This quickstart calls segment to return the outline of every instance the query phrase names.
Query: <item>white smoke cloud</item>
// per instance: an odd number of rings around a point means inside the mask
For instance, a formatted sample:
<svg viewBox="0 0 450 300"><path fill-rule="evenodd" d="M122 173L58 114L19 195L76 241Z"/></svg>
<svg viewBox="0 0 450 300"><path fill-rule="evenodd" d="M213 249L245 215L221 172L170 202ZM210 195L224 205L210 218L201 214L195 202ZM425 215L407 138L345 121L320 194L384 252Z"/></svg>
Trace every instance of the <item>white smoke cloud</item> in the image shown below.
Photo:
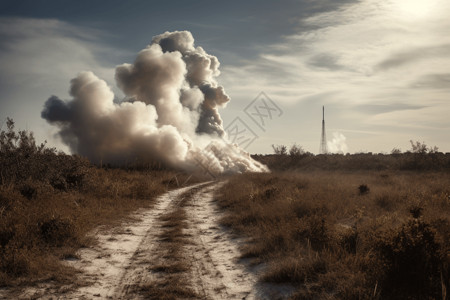
<svg viewBox="0 0 450 300"><path fill-rule="evenodd" d="M41 114L44 119L58 127L60 136L73 152L87 157L94 162L107 162L115 164L122 164L132 161L159 161L176 168L191 170L198 168L206 168L213 173L257 171L267 171L267 167L253 160L246 152L235 145L230 145L223 140L225 134L218 109L223 108L230 99L223 87L218 85L216 78L220 73L218 69L220 64L216 57L208 54L200 47L194 47L194 39L189 31L165 32L153 38L151 44L139 52L134 63L117 66L115 76L117 84L127 97L122 103L114 103L114 94L106 83L91 72L83 72L71 81L70 95L73 99L65 101L53 96L48 99Z"/></svg>
<svg viewBox="0 0 450 300"><path fill-rule="evenodd" d="M338 132L333 132L333 137L331 141L327 141L327 147L329 152L332 153L339 153L343 154L348 152L348 147L346 143L346 138L342 133Z"/></svg>

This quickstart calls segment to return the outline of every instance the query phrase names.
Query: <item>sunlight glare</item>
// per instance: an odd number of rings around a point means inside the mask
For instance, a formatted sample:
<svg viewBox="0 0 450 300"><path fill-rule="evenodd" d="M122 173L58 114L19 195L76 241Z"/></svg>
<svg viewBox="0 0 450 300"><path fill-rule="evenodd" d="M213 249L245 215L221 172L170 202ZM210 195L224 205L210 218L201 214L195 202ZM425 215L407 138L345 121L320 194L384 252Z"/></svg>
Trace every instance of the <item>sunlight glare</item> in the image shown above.
<svg viewBox="0 0 450 300"><path fill-rule="evenodd" d="M432 16L436 9L439 0L394 0L394 4L399 13L408 18L426 18Z"/></svg>

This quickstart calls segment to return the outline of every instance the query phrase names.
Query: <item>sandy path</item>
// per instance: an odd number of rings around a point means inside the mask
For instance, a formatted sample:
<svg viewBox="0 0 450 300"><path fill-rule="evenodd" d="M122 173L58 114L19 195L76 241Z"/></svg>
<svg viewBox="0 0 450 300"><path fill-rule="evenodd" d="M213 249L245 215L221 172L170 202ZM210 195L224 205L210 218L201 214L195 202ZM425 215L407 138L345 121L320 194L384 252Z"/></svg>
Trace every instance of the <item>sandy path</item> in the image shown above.
<svg viewBox="0 0 450 300"><path fill-rule="evenodd" d="M234 242L227 232L218 226L218 221L220 214L214 202L213 195L213 191L219 187L215 185L206 188L193 196L192 200L186 207L186 211L188 215L188 224L186 232L195 237L195 243L187 246L187 253L190 255L192 264L193 286L197 293L206 299L255 299L255 294L254 287L256 284L256 279L255 275L247 270L245 266L238 261L239 255L239 251L237 247L237 240Z"/></svg>
<svg viewBox="0 0 450 300"><path fill-rule="evenodd" d="M22 299L117 299L116 293L122 294L123 290L127 290L131 280L141 280L140 274L145 274L143 265L136 268L135 260L143 260L141 256L151 251L153 245L152 240L157 239L159 227L157 223L159 216L165 212L170 203L185 191L201 184L170 191L158 197L154 206L149 209L142 209L133 214L130 221L125 222L121 226L111 228L99 227L93 234L98 243L92 247L83 249L78 252L79 260L66 261L68 264L82 271L78 278L82 285L77 287L62 287L56 288L44 283L36 287L26 289L21 295L14 295L13 298ZM13 299L9 296L0 294L0 299Z"/></svg>
<svg viewBox="0 0 450 300"><path fill-rule="evenodd" d="M132 221L125 222L120 226L112 228L98 228L94 234L99 244L87 249L82 249L78 252L79 260L66 262L81 271L77 285L59 287L57 288L45 283L40 286L26 289L20 296L14 295L18 299L145 299L141 287L158 282L164 274L150 271L166 254L160 238L165 229L161 217L178 209L180 195L188 191L193 193L183 207L186 214L183 230L187 240L183 247L183 256L189 267L182 275L186 280L186 285L202 299L281 299L287 293L280 287L258 284L256 276L243 261L239 260L239 251L238 246L242 241L231 236L229 232L218 225L218 221L221 215L214 200L213 193L221 183L210 184L204 183L171 191L157 198L156 204L150 209L142 209L135 213Z"/></svg>
<svg viewBox="0 0 450 300"><path fill-rule="evenodd" d="M233 236L230 232L219 225L219 220L223 214L217 206L214 197L214 191L219 188L220 183L205 188L196 194L185 208L188 215L188 224L186 232L195 237L195 243L187 246L187 253L191 256L192 266L192 286L203 299L265 299L270 300L287 298L292 291L292 287L285 285L275 285L258 283L256 273L261 266L252 267L246 262L240 258L239 245L245 242L243 239Z"/></svg>

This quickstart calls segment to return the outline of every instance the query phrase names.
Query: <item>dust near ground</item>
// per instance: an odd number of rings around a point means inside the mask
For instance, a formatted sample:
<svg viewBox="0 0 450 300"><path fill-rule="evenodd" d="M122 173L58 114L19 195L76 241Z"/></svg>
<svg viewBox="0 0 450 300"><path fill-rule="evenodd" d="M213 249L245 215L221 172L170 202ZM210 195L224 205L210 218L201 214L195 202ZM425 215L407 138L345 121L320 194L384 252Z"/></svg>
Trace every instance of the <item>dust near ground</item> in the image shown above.
<svg viewBox="0 0 450 300"><path fill-rule="evenodd" d="M244 242L219 225L218 221L221 215L215 203L214 192L223 183L209 182L173 190L159 197L153 208L137 211L132 217L132 221L126 221L120 226L109 228L98 228L93 234L98 241L94 247L79 250L78 258L65 262L80 271L76 283L66 286L55 287L48 283L43 283L36 287L26 289L18 294L0 294L0 298L37 299L156 299L163 297L170 299L283 299L292 291L289 287L257 283L257 271L260 267L252 267L245 261L239 258L239 245ZM182 229L178 235L170 235L175 227Z"/></svg>

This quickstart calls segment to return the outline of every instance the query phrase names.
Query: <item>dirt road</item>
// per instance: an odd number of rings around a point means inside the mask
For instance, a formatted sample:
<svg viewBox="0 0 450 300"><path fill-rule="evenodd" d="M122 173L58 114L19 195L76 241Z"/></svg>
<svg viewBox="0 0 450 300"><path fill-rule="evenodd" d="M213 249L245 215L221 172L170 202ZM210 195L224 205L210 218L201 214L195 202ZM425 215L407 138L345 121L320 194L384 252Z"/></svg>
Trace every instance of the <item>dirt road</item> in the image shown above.
<svg viewBox="0 0 450 300"><path fill-rule="evenodd" d="M257 283L255 272L246 263L239 259L238 245L243 242L234 237L217 223L221 215L216 206L213 193L221 183L211 182L182 188L168 192L158 198L154 207L136 212L132 219L115 228L99 228L93 234L98 241L96 245L90 248L79 250L78 259L65 262L80 270L77 282L70 286L56 287L46 284L25 290L18 298L27 299L158 299L163 297L181 299L281 299L288 291L281 288Z"/></svg>

